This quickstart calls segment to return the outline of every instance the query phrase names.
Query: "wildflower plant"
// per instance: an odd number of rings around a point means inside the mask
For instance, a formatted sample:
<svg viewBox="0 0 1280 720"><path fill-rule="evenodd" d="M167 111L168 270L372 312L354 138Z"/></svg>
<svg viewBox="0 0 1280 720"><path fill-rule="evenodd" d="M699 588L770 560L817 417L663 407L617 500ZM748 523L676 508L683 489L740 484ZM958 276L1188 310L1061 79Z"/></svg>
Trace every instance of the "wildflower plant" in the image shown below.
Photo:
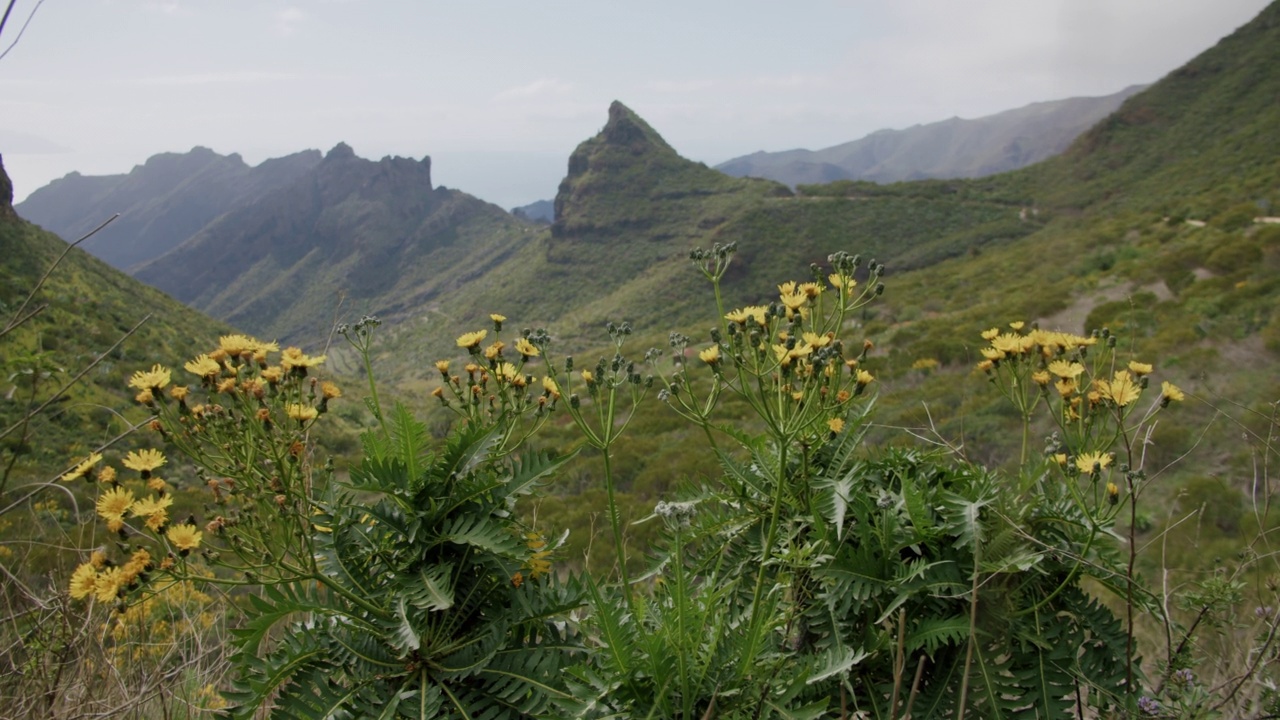
<svg viewBox="0 0 1280 720"><path fill-rule="evenodd" d="M1016 408L1022 420L1021 493L1050 505L1081 548L1059 587L1074 585L1081 574L1091 575L1123 597L1126 610L1126 675L1123 689L1126 707L1144 712L1156 701L1140 695L1136 673L1135 608L1166 618L1164 608L1136 577L1138 502L1150 479L1144 467L1144 447L1157 415L1173 403L1185 400L1185 393L1167 380L1157 389L1150 384L1154 365L1137 360L1123 360L1117 351L1118 338L1104 327L1087 336L1044 330L1015 321L1006 331L995 327L981 333L988 342L978 367ZM1043 460L1028 455L1028 440L1035 415L1044 413L1054 429L1047 442ZM1109 536L1127 507L1127 560L1122 563L1113 554ZM1133 705L1143 699L1148 705Z"/></svg>
<svg viewBox="0 0 1280 720"><path fill-rule="evenodd" d="M550 409L525 395L499 352L491 360L493 400L468 404L463 421L441 448L432 447L426 427L399 404L384 412L371 379L369 403L378 425L364 437L364 458L343 482L313 464L309 432L343 393L337 386L313 375L325 358L236 335L223 337L217 349L185 364L192 385L173 385L173 373L159 366L132 376L139 401L158 415L153 427L179 459L192 463L211 496L203 520L169 518L169 484L157 474L172 461L158 449L130 454L121 463L138 477L135 481L91 456L73 467L66 480L85 478L103 485L96 510L120 539L121 559L97 553L77 569L69 584L73 597L117 603L128 617L176 579L248 589L242 628L235 630L232 685L222 690L234 717L252 717L268 709L283 716L522 717L540 710L555 692L555 678L572 642L550 619L578 603L575 593L552 577L550 543L515 520L515 503L565 460L542 453L512 454L525 415L544 416ZM376 319L368 318L342 332L367 361Z"/></svg>

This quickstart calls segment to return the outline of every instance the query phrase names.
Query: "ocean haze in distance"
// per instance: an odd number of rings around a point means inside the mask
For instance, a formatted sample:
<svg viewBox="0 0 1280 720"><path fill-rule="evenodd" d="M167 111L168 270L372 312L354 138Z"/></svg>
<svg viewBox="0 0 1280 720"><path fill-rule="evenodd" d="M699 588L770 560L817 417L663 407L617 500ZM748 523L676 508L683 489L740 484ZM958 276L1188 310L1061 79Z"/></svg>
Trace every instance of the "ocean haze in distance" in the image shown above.
<svg viewBox="0 0 1280 720"><path fill-rule="evenodd" d="M885 128L902 128L952 117L975 118L1043 100L1110 94L1132 84L1153 82L1253 17L1266 3L1261 0L1177 1L1058 0L1053 2L911 0L890 4L825 2L803 9L763 2L649 3L642 6L571 2L502 6L320 0L273 3L117 0L42 4L18 45L0 64L0 148L14 181L17 200L71 170L92 175L125 172L154 154L207 146L223 154L240 153L249 164L346 141L363 157L431 155L434 180L510 209L554 194L574 146L600 129L600 109L619 98L659 128L682 155L711 164L760 150L831 147ZM35 6L35 0L19 0L1 42L9 39Z"/></svg>

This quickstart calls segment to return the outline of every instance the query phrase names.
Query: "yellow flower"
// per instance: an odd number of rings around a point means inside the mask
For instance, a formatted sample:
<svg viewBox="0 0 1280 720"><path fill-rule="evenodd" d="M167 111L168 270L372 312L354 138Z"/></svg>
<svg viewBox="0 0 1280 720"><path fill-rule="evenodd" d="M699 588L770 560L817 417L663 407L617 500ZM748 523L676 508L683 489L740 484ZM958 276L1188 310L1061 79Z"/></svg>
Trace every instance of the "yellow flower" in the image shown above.
<svg viewBox="0 0 1280 720"><path fill-rule="evenodd" d="M725 318L730 321L744 324L749 320L753 320L757 325L763 326L767 324L768 308L763 306L749 306L744 308L736 310L726 314Z"/></svg>
<svg viewBox="0 0 1280 720"><path fill-rule="evenodd" d="M482 330L463 334L456 339L456 344L459 348L463 348L469 350L475 350L487 335L487 330Z"/></svg>
<svg viewBox="0 0 1280 720"><path fill-rule="evenodd" d="M110 602L116 599L126 582L123 569L119 567L111 567L97 574L94 584L94 593L99 602Z"/></svg>
<svg viewBox="0 0 1280 720"><path fill-rule="evenodd" d="M84 563L77 567L72 576L70 582L69 591L72 598L79 600L87 597L95 592L98 573L96 567L90 563Z"/></svg>
<svg viewBox="0 0 1280 720"><path fill-rule="evenodd" d="M1185 400L1185 393L1177 386L1166 381L1162 383L1162 399L1166 404L1169 402L1181 402Z"/></svg>
<svg viewBox="0 0 1280 720"><path fill-rule="evenodd" d="M710 365L714 365L720 361L721 357L720 349L718 345L714 345L699 352L699 358L704 362Z"/></svg>
<svg viewBox="0 0 1280 720"><path fill-rule="evenodd" d="M865 370L858 369L856 373L855 379L858 385L862 386L866 386L874 380L874 376Z"/></svg>
<svg viewBox="0 0 1280 720"><path fill-rule="evenodd" d="M1124 407L1138 400L1141 393L1140 387L1134 383L1128 371L1121 370L1114 373L1114 377L1111 382L1103 381L1096 381L1095 384L1101 398L1110 400L1120 407Z"/></svg>
<svg viewBox="0 0 1280 720"><path fill-rule="evenodd" d="M261 373L261 378L273 385L279 383L283 377L283 368L276 366L265 368Z"/></svg>
<svg viewBox="0 0 1280 720"><path fill-rule="evenodd" d="M300 370L305 374L307 368L318 366L324 362L327 356L323 355L317 356L306 356L298 347L289 347L282 352L280 360L283 371Z"/></svg>
<svg viewBox="0 0 1280 720"><path fill-rule="evenodd" d="M168 508L173 505L173 498L170 494L163 497L150 497L134 502L130 510L132 517L143 517L150 518L155 516L162 515L167 519Z"/></svg>
<svg viewBox="0 0 1280 720"><path fill-rule="evenodd" d="M156 492L163 492L167 490L168 486L165 480L158 477L154 476L148 479L146 484L149 489Z"/></svg>
<svg viewBox="0 0 1280 720"><path fill-rule="evenodd" d="M436 369L443 375L447 375L451 363L447 360L440 360L435 363Z"/></svg>
<svg viewBox="0 0 1280 720"><path fill-rule="evenodd" d="M839 433L844 429L845 421L840 418L832 418L827 421L827 425L833 435Z"/></svg>
<svg viewBox="0 0 1280 720"><path fill-rule="evenodd" d="M134 571L135 574L147 571L152 567L152 559L149 552L145 549L140 548L133 553L126 565L126 569Z"/></svg>
<svg viewBox="0 0 1280 720"><path fill-rule="evenodd" d="M1070 362L1063 360L1056 360L1048 364L1048 371L1053 374L1061 378L1068 379L1073 379L1081 375L1085 369L1083 365L1077 362Z"/></svg>
<svg viewBox="0 0 1280 720"><path fill-rule="evenodd" d="M134 497L131 491L123 487L116 487L102 493L97 502L96 509L99 515L105 519L120 519L134 505Z"/></svg>
<svg viewBox="0 0 1280 720"><path fill-rule="evenodd" d="M856 287L857 281L853 277L836 273L828 275L828 280L833 288L842 289L849 293Z"/></svg>
<svg viewBox="0 0 1280 720"><path fill-rule="evenodd" d="M334 399L342 397L343 394L339 386L334 383L326 381L321 384L321 390L322 398L327 399Z"/></svg>
<svg viewBox="0 0 1280 720"><path fill-rule="evenodd" d="M1059 465L1065 466L1068 460L1068 457L1066 453L1056 453L1052 455L1051 459Z"/></svg>
<svg viewBox="0 0 1280 720"><path fill-rule="evenodd" d="M1020 331L1024 327L1025 323L1022 321L1017 321L1009 323L1009 327L1015 331Z"/></svg>
<svg viewBox="0 0 1280 720"><path fill-rule="evenodd" d="M805 294L798 293L786 295L781 295L780 298L783 304L789 310L793 311L801 309L808 304L809 299Z"/></svg>
<svg viewBox="0 0 1280 720"><path fill-rule="evenodd" d="M494 313L489 315L490 319L495 323L499 324L505 321L507 318L500 314Z"/></svg>
<svg viewBox="0 0 1280 720"><path fill-rule="evenodd" d="M557 384L553 378L549 377L544 377L542 381L542 386L545 393L555 399L559 399L561 395Z"/></svg>
<svg viewBox="0 0 1280 720"><path fill-rule="evenodd" d="M216 390L219 393L231 394L236 388L237 382L235 377L228 377L218 384Z"/></svg>
<svg viewBox="0 0 1280 720"><path fill-rule="evenodd" d="M790 281L777 285L781 296L795 295L797 283L793 281Z"/></svg>
<svg viewBox="0 0 1280 720"><path fill-rule="evenodd" d="M525 386L525 379L523 375L512 363L502 362L495 369L495 373L498 379L514 385L521 386Z"/></svg>
<svg viewBox="0 0 1280 720"><path fill-rule="evenodd" d="M1061 397L1067 397L1077 392L1078 386L1074 379L1063 379L1055 383L1055 387L1059 393Z"/></svg>
<svg viewBox="0 0 1280 720"><path fill-rule="evenodd" d="M801 283L796 289L801 293L812 299L818 297L823 290L822 286L814 282Z"/></svg>
<svg viewBox="0 0 1280 720"><path fill-rule="evenodd" d="M266 390L266 385L260 378L248 378L240 384L241 391L246 395L261 399L265 396Z"/></svg>
<svg viewBox="0 0 1280 720"><path fill-rule="evenodd" d="M1138 361L1130 361L1128 364L1128 369L1139 377L1149 374L1153 371L1153 367L1151 364L1136 362Z"/></svg>
<svg viewBox="0 0 1280 720"><path fill-rule="evenodd" d="M170 388L169 393L170 397L179 401L185 400L189 392L189 388L186 386L174 386Z"/></svg>
<svg viewBox="0 0 1280 720"><path fill-rule="evenodd" d="M1006 357L1006 353L993 347L983 347L981 352L985 359L992 361L1000 360Z"/></svg>
<svg viewBox="0 0 1280 720"><path fill-rule="evenodd" d="M318 410L314 407L300 403L290 403L286 405L286 412L289 417L301 423L315 419L318 415Z"/></svg>
<svg viewBox="0 0 1280 720"><path fill-rule="evenodd" d="M104 483L110 483L115 480L117 473L115 469L109 466L104 466L98 473L98 481Z"/></svg>
<svg viewBox="0 0 1280 720"><path fill-rule="evenodd" d="M171 377L171 371L156 363L149 372L138 371L133 374L128 384L129 387L144 391L149 390L162 389L169 384Z"/></svg>
<svg viewBox="0 0 1280 720"><path fill-rule="evenodd" d="M584 381L589 386L594 384L595 380L594 374L588 370L581 370L581 376Z"/></svg>
<svg viewBox="0 0 1280 720"><path fill-rule="evenodd" d="M1014 333L1003 333L991 340L991 345L996 349L1011 354L1021 354L1030 350L1034 345L1034 341L1031 337L1018 335Z"/></svg>
<svg viewBox="0 0 1280 720"><path fill-rule="evenodd" d="M219 337L219 348L229 356L235 356L244 353L252 353L257 349L260 343L254 339L241 334L234 334Z"/></svg>
<svg viewBox="0 0 1280 720"><path fill-rule="evenodd" d="M820 335L812 332L804 332L801 337L806 343L815 348L819 348L824 347L831 343L832 339L831 334L824 334Z"/></svg>
<svg viewBox="0 0 1280 720"><path fill-rule="evenodd" d="M202 538L202 533L194 525L186 524L172 526L167 532L166 536L171 543L180 551L184 553L198 547Z"/></svg>
<svg viewBox="0 0 1280 720"><path fill-rule="evenodd" d="M976 365L976 369L985 372L989 372L994 369L994 361L987 359L982 360Z"/></svg>
<svg viewBox="0 0 1280 720"><path fill-rule="evenodd" d="M1038 371L1033 373L1031 377L1034 382L1043 387L1048 385L1051 379L1050 373L1046 371Z"/></svg>
<svg viewBox="0 0 1280 720"><path fill-rule="evenodd" d="M86 476L93 467L102 460L102 455L98 453L91 453L85 460L80 463L73 469L65 474L61 479L65 482L70 482Z"/></svg>
<svg viewBox="0 0 1280 720"><path fill-rule="evenodd" d="M165 464L166 460L163 454L159 450L153 449L145 449L140 451L130 451L121 462L127 468L141 472L147 473Z"/></svg>
<svg viewBox="0 0 1280 720"><path fill-rule="evenodd" d="M519 338L515 344L515 348L524 358L536 357L540 355L540 351L527 338Z"/></svg>
<svg viewBox="0 0 1280 720"><path fill-rule="evenodd" d="M993 328L995 327L989 329L982 332L981 335L982 338L989 341L993 340L1001 334L999 328Z"/></svg>
<svg viewBox="0 0 1280 720"><path fill-rule="evenodd" d="M192 361L185 364L184 368L188 371L203 378L209 378L217 376L221 371L221 365L207 354L201 354Z"/></svg>
<svg viewBox="0 0 1280 720"><path fill-rule="evenodd" d="M486 359L493 360L498 358L506 344L500 341L496 341L492 344L483 350L483 354Z"/></svg>
<svg viewBox="0 0 1280 720"><path fill-rule="evenodd" d="M1075 460L1077 469L1084 474L1092 474L1095 468L1104 469L1108 467L1112 461L1112 457L1110 453L1098 452L1092 452L1079 454Z"/></svg>
<svg viewBox="0 0 1280 720"><path fill-rule="evenodd" d="M783 344L776 344L772 346L775 358L782 367L789 367L791 363L792 357L787 347Z"/></svg>
<svg viewBox="0 0 1280 720"><path fill-rule="evenodd" d="M1119 500L1119 487L1114 483L1108 482L1106 487L1108 499L1108 502L1113 505L1117 504Z"/></svg>

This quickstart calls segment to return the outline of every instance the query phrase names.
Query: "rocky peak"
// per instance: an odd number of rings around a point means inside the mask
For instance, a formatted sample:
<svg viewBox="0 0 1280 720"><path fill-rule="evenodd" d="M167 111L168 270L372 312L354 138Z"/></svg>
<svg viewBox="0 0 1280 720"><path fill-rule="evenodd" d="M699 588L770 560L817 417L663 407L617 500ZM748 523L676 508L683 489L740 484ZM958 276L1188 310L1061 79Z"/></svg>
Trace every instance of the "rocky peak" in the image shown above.
<svg viewBox="0 0 1280 720"><path fill-rule="evenodd" d="M349 145L344 142L339 142L324 157L324 161L346 160L355 159L356 155L353 149Z"/></svg>
<svg viewBox="0 0 1280 720"><path fill-rule="evenodd" d="M608 145L624 147L634 152L643 152L647 150L662 150L673 153L674 149L669 146L658 133L634 112L620 102L615 100L611 104L608 111L608 121L598 137L602 142Z"/></svg>

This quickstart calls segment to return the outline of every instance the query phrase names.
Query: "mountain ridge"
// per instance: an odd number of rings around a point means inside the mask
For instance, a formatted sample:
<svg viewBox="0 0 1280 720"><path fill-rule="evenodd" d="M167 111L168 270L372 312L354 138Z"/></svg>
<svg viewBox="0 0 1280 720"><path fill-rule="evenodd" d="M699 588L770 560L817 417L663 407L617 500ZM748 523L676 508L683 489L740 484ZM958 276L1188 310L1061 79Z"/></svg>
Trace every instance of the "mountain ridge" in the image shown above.
<svg viewBox="0 0 1280 720"><path fill-rule="evenodd" d="M185 153L162 153L153 156L124 175L86 176L73 172L37 190L16 207L18 214L68 240L78 238L112 215L121 214L117 220L81 245L85 249L122 271L163 254L225 212L289 182L321 161L320 152L309 149L249 167L238 153L223 156L201 145Z"/></svg>
<svg viewBox="0 0 1280 720"><path fill-rule="evenodd" d="M342 298L372 312L393 312L411 298L429 298L440 290L427 290L420 284L422 268L461 260L519 237L529 225L499 208L464 193L432 185L430 158L385 157L375 162L358 157L350 146L339 142L311 171L247 204L224 213L173 250L136 268L135 277L254 333L289 340L324 337ZM449 284L446 276L428 283L432 288ZM399 300L387 303L395 291L403 295Z"/></svg>
<svg viewBox="0 0 1280 720"><path fill-rule="evenodd" d="M1040 102L974 119L953 118L901 129L882 129L852 141L818 150L759 151L717 164L715 168L736 177L765 177L793 186L842 180L868 180L881 183L937 178L981 177L1027 166L1065 150L1075 138L1146 86L1136 85L1110 95L1098 97L1077 97Z"/></svg>

